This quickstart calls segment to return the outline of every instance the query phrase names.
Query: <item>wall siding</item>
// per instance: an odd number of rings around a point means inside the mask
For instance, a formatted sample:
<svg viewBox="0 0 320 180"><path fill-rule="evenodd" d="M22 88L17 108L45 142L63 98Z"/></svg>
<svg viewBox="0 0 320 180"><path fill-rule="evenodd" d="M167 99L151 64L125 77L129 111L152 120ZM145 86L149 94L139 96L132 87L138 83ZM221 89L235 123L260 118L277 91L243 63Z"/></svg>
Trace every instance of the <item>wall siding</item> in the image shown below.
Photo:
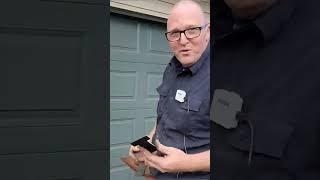
<svg viewBox="0 0 320 180"><path fill-rule="evenodd" d="M144 15L158 18L163 20L167 19L169 12L172 7L179 0L111 0L110 2L111 10L113 10L117 12L117 13L126 12L126 15L139 16ZM197 0L202 7L205 13L206 18L210 21L210 0ZM120 11L123 10L125 11Z"/></svg>

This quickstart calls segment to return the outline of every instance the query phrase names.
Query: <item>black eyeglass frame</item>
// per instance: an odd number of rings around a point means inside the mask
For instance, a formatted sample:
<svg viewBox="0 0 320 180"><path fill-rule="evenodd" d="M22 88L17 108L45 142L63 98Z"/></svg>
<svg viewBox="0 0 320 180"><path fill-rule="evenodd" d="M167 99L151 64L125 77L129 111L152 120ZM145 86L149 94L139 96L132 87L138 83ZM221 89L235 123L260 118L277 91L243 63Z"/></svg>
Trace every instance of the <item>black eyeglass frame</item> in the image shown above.
<svg viewBox="0 0 320 180"><path fill-rule="evenodd" d="M179 38L176 40L169 40L168 35L166 34L172 33L172 31L166 32L165 31L165 36L168 41L172 42L179 41L181 37L181 33L185 33L184 34L187 39L191 39L199 37L201 34L202 29L203 29L210 24L208 23L206 24L205 24L202 26L194 27L186 29L182 31L174 31L174 33L179 33ZM191 38L188 37L185 32L189 30L193 30L194 29L199 29L200 31L199 35Z"/></svg>

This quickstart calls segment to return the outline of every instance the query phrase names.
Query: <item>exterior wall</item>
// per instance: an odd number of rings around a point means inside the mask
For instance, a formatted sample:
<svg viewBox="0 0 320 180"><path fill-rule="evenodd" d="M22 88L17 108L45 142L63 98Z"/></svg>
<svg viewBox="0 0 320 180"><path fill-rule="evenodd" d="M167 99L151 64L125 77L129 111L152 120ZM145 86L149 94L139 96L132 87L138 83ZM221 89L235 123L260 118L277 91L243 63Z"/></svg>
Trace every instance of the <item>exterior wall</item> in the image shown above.
<svg viewBox="0 0 320 180"><path fill-rule="evenodd" d="M112 0L110 1L111 11L122 14L124 14L141 18L148 19L161 22L165 22L168 16L169 12L172 7L179 0ZM205 13L207 19L210 20L210 0L194 0L197 1L201 5Z"/></svg>

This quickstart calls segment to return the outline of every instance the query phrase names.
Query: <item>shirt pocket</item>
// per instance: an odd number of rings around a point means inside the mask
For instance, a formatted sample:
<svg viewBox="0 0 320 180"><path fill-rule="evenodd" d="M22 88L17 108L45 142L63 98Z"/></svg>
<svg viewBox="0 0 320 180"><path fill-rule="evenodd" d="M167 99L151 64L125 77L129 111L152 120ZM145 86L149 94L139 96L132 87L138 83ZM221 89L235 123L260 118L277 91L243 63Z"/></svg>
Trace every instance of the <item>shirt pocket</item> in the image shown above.
<svg viewBox="0 0 320 180"><path fill-rule="evenodd" d="M290 122L290 116L274 117L278 113L272 114L260 114L258 117L257 113L247 117L250 119L253 126L253 134L251 134L251 130L249 124L243 120L239 123L237 128L233 132L229 134L228 141L232 146L238 149L245 151L250 151L250 144L253 143L253 149L254 156L261 155L270 159L281 159L286 150L288 144L294 130L294 126ZM253 142L252 142L252 135L253 137Z"/></svg>
<svg viewBox="0 0 320 180"><path fill-rule="evenodd" d="M174 108L175 109L174 113L170 114L169 118L174 120L172 126L178 131L179 131L184 134L190 134L197 125L198 127L198 119L200 119L201 115L200 113L201 109L202 101L198 99L194 98L186 98L186 100L182 103L177 102L175 101L170 103L172 103L170 108Z"/></svg>
<svg viewBox="0 0 320 180"><path fill-rule="evenodd" d="M195 98L191 98L189 99L185 99L187 100L183 103L181 103L181 107L184 111L188 112L193 111L193 112L197 112L201 109L200 108L202 101Z"/></svg>

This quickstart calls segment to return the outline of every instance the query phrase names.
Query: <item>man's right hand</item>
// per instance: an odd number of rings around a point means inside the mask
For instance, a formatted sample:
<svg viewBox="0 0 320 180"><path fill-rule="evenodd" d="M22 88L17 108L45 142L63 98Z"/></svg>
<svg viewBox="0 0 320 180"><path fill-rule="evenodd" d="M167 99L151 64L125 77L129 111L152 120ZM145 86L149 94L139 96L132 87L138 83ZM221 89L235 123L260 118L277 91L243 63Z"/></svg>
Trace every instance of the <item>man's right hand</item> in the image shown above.
<svg viewBox="0 0 320 180"><path fill-rule="evenodd" d="M137 166L139 163L143 163L143 165L145 160L144 157L143 149L140 149L139 146L131 146L129 150L129 156L130 156L135 159L137 163L136 162ZM156 180L156 178L151 176L147 176L149 177L145 177L145 180Z"/></svg>
<svg viewBox="0 0 320 180"><path fill-rule="evenodd" d="M144 162L144 158L142 152L139 148L139 146L131 146L129 150L129 156L130 156L136 160L138 164L139 161L140 162Z"/></svg>

